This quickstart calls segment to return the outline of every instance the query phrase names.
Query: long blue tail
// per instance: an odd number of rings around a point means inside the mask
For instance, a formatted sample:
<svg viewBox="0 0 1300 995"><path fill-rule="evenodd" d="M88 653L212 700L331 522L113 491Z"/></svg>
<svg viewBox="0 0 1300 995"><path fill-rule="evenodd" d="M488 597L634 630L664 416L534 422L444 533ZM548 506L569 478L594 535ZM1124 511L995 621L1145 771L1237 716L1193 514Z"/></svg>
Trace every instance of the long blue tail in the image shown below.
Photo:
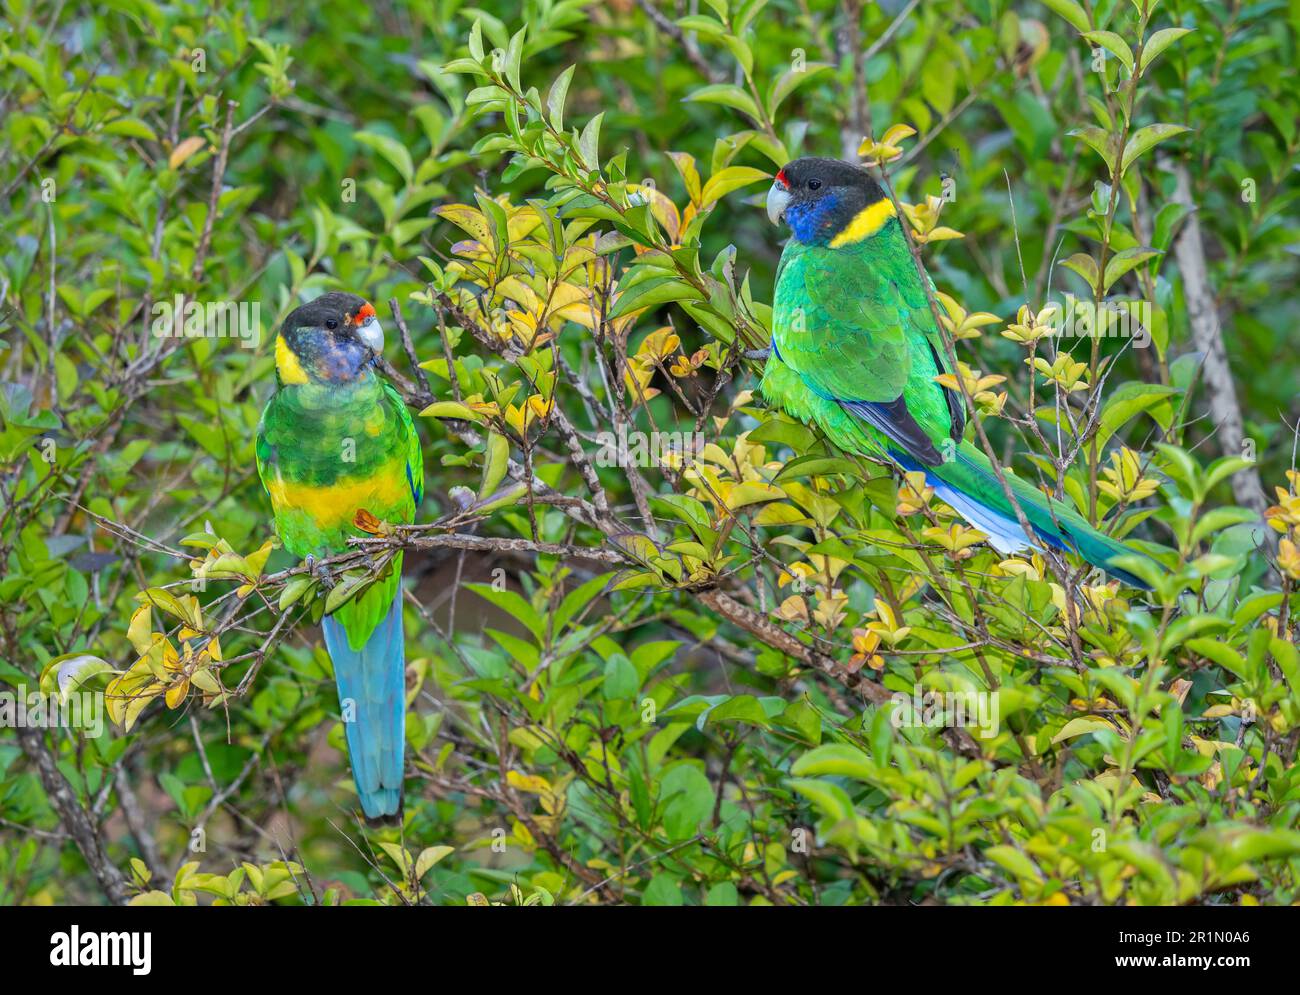
<svg viewBox="0 0 1300 995"><path fill-rule="evenodd" d="M404 762L405 663L401 589L399 585L393 604L359 651L351 648L343 625L330 616L321 619L325 641L334 668L354 779L364 814L373 819L396 815L401 803Z"/></svg>

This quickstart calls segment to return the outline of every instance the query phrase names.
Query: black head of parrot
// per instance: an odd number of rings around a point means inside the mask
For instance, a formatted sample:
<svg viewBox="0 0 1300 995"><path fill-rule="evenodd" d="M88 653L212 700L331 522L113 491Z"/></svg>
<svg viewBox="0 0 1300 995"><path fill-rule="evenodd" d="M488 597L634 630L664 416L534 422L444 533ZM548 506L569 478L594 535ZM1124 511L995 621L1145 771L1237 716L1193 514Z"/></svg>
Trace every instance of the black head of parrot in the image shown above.
<svg viewBox="0 0 1300 995"><path fill-rule="evenodd" d="M825 245L846 230L865 209L886 200L884 192L865 168L835 158L805 157L790 162L778 172L767 198L767 213L773 224L788 224L797 240L806 244Z"/></svg>
<svg viewBox="0 0 1300 995"><path fill-rule="evenodd" d="M384 343L383 331L373 306L359 295L331 291L293 310L283 322L276 344L277 373L282 383L290 384L312 382L339 383L357 380L382 354Z"/></svg>

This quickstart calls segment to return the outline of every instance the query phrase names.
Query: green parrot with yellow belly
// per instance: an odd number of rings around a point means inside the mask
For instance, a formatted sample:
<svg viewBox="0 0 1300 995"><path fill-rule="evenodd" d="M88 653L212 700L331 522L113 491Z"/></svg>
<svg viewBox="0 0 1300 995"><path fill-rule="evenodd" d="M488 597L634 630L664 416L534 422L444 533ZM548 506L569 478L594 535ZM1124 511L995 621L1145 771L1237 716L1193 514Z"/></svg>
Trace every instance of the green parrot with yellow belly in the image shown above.
<svg viewBox="0 0 1300 995"><path fill-rule="evenodd" d="M417 433L402 398L375 370L385 342L373 306L357 295L329 292L294 310L283 322L275 344L277 389L264 409L257 434L256 455L259 474L271 501L276 529L284 548L318 571L324 558L347 551L349 537L366 535L354 525L359 510L391 524L411 524L423 494L423 464ZM401 806L405 731L405 658L399 552L380 579L322 619L324 639L334 669L356 789L365 815L374 820L398 815Z"/></svg>
<svg viewBox="0 0 1300 995"><path fill-rule="evenodd" d="M809 157L792 161L779 171L767 198L768 219L791 229L776 275L772 340L761 383L763 395L792 416L817 427L841 450L893 463L903 471L920 471L939 497L988 538L992 546L1004 554L1037 547L1068 551L1134 586L1148 586L1112 561L1136 551L1098 531L1073 509L1012 474L1005 476L1031 528L1025 531L983 451L963 439L966 417L962 396L935 379L948 372L943 341L892 201L864 168L834 159Z"/></svg>

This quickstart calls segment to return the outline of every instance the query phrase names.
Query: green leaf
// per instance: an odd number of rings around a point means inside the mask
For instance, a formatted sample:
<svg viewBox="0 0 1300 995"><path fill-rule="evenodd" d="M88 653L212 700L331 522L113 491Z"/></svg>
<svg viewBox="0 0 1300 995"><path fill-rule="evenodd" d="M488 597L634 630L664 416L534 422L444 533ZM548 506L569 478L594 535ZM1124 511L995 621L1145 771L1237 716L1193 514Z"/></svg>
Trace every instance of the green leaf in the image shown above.
<svg viewBox="0 0 1300 995"><path fill-rule="evenodd" d="M835 743L819 747L803 755L792 766L791 773L800 776L834 775L869 781L878 774L876 766L864 752L850 745Z"/></svg>
<svg viewBox="0 0 1300 995"><path fill-rule="evenodd" d="M778 109L791 93L818 74L833 67L826 63L807 63L802 70L790 69L780 75L772 84L769 90L767 100L767 108L769 116L775 118Z"/></svg>
<svg viewBox="0 0 1300 995"><path fill-rule="evenodd" d="M55 657L46 664L41 673L38 686L45 692L57 692L64 702L68 701L68 696L96 676L101 674L118 672L108 662L97 656L83 653L72 653Z"/></svg>
<svg viewBox="0 0 1300 995"><path fill-rule="evenodd" d="M1229 506L1210 510L1198 519L1191 533L1190 544L1195 545L1213 533L1221 531L1234 525L1257 522L1259 519L1256 513L1249 509Z"/></svg>
<svg viewBox="0 0 1300 995"><path fill-rule="evenodd" d="M431 404L420 411L418 415L426 417L446 418L479 422L483 417L462 403L451 401L439 401Z"/></svg>
<svg viewBox="0 0 1300 995"><path fill-rule="evenodd" d="M805 452L816 442L816 436L812 431L802 424L773 415L748 434L749 441L788 446L797 453Z"/></svg>
<svg viewBox="0 0 1300 995"><path fill-rule="evenodd" d="M602 693L606 700L627 699L634 697L640 686L640 676L636 668L626 656L620 653L615 653L607 660L604 672Z"/></svg>
<svg viewBox="0 0 1300 995"><path fill-rule="evenodd" d="M1073 0L1043 0L1044 5L1051 9L1066 20L1080 32L1086 34L1091 28L1088 16L1081 5Z"/></svg>
<svg viewBox="0 0 1300 995"><path fill-rule="evenodd" d="M359 131L354 136L358 142L376 151L391 165L395 168L405 183L409 185L414 174L414 167L411 155L404 145L396 139L380 133L368 131Z"/></svg>
<svg viewBox="0 0 1300 995"><path fill-rule="evenodd" d="M568 90L576 67L571 65L555 80L548 94L547 101L548 116L552 127L558 132L563 132L564 109Z"/></svg>
<svg viewBox="0 0 1300 995"><path fill-rule="evenodd" d="M157 137L153 130L145 122L133 117L117 118L103 126L104 133L153 141L157 141Z"/></svg>
<svg viewBox="0 0 1300 995"><path fill-rule="evenodd" d="M531 632L540 645L543 640L546 626L544 620L526 599L516 592L509 590L496 590L490 584L480 583L468 583L466 587L517 620Z"/></svg>
<svg viewBox="0 0 1300 995"><path fill-rule="evenodd" d="M1042 874L1030 858L1021 851L1011 845L998 845L989 847L982 854L999 865L1019 879L1025 880L1042 881Z"/></svg>
<svg viewBox="0 0 1300 995"><path fill-rule="evenodd" d="M725 32L725 26L715 19L705 15L697 14L687 16L677 19L676 23L683 31L694 32L714 41L719 40Z"/></svg>
<svg viewBox="0 0 1300 995"><path fill-rule="evenodd" d="M774 483L811 476L822 476L833 473L845 474L852 477L859 472L858 465L841 457L831 457L812 455L798 457L788 462L778 473L774 479Z"/></svg>
<svg viewBox="0 0 1300 995"><path fill-rule="evenodd" d="M1068 721L1051 740L1053 744L1080 736L1100 732L1113 732L1114 728L1109 722L1098 718L1079 717Z"/></svg>
<svg viewBox="0 0 1300 995"><path fill-rule="evenodd" d="M1114 144L1110 134L1098 126L1086 126L1066 132L1069 136L1078 138L1084 142L1101 156L1113 174L1115 170L1115 155Z"/></svg>
<svg viewBox="0 0 1300 995"><path fill-rule="evenodd" d="M1227 670L1242 680L1249 680L1251 671L1245 658L1233 648L1218 640L1207 638L1188 639L1185 645L1190 650L1206 658Z"/></svg>
<svg viewBox="0 0 1300 995"><path fill-rule="evenodd" d="M1159 143L1170 137L1191 130L1185 126L1163 123L1159 123L1143 127L1130 136L1125 147L1120 171L1122 175L1136 159Z"/></svg>
<svg viewBox="0 0 1300 995"><path fill-rule="evenodd" d="M1111 31L1086 31L1083 36L1088 40L1114 54L1131 74L1134 68L1134 57L1131 49L1121 36Z"/></svg>
<svg viewBox="0 0 1300 995"><path fill-rule="evenodd" d="M854 819L856 813L852 802L847 793L843 788L831 781L819 779L801 779L792 779L787 782L790 788L809 800L822 814L832 821L837 822Z"/></svg>
<svg viewBox="0 0 1300 995"><path fill-rule="evenodd" d="M710 781L698 768L688 763L680 763L668 771L661 782L659 795L663 808L663 828L669 839L677 843L691 838L706 827L714 805L715 795Z"/></svg>
<svg viewBox="0 0 1300 995"><path fill-rule="evenodd" d="M753 70L754 58L752 50L748 44L741 38L731 34L724 34L720 39L722 43L732 54L743 69L747 77L751 75Z"/></svg>
<svg viewBox="0 0 1300 995"><path fill-rule="evenodd" d="M1096 288L1099 274L1096 260L1084 253L1077 253L1062 261L1061 265L1077 273L1084 278L1089 288Z"/></svg>
<svg viewBox="0 0 1300 995"><path fill-rule="evenodd" d="M724 881L712 886L706 894L704 904L708 907L732 907L741 905L738 890L732 882Z"/></svg>
<svg viewBox="0 0 1300 995"><path fill-rule="evenodd" d="M642 894L641 905L646 906L671 907L679 907L684 905L684 900L678 878L670 874L661 872L653 877L648 884Z"/></svg>
<svg viewBox="0 0 1300 995"><path fill-rule="evenodd" d="M1190 29L1178 27L1159 30L1145 40L1139 65L1139 72L1144 73L1149 65L1170 45L1186 34L1190 33Z"/></svg>
<svg viewBox="0 0 1300 995"><path fill-rule="evenodd" d="M523 27L511 37L507 49L505 70L508 81L515 92L521 92L521 66L524 43L527 32L527 27Z"/></svg>
<svg viewBox="0 0 1300 995"><path fill-rule="evenodd" d="M363 588L371 583L372 579L363 573L347 575L328 592L323 610L327 614L331 614L354 596Z"/></svg>
<svg viewBox="0 0 1300 995"><path fill-rule="evenodd" d="M713 203L732 191L754 183L770 179L770 174L756 168L741 166L733 166L724 169L712 176L704 185L700 201L705 205Z"/></svg>
<svg viewBox="0 0 1300 995"><path fill-rule="evenodd" d="M748 694L735 696L711 709L706 715L705 720L708 724L721 722L734 721L744 722L764 728L769 728L768 716L758 699Z"/></svg>
<svg viewBox="0 0 1300 995"><path fill-rule="evenodd" d="M315 582L314 578L304 574L290 579L282 589L278 604L278 608L282 611L299 601Z"/></svg>
<svg viewBox="0 0 1300 995"><path fill-rule="evenodd" d="M1108 291L1113 284L1122 276L1147 260L1161 255L1160 251L1147 247L1134 247L1123 250L1111 257L1107 262L1103 284L1103 292Z"/></svg>
<svg viewBox="0 0 1300 995"><path fill-rule="evenodd" d="M1132 418L1161 404L1166 398L1178 393L1177 389L1168 386L1131 381L1122 385L1108 397L1102 409L1097 436L1098 449L1102 449L1116 432Z"/></svg>
<svg viewBox="0 0 1300 995"><path fill-rule="evenodd" d="M813 744L819 743L822 737L822 719L816 709L805 699L790 703L778 718L777 724L784 728L791 729L799 733L802 738Z"/></svg>
<svg viewBox="0 0 1300 995"><path fill-rule="evenodd" d="M725 106L738 110L750 117L756 123L762 121L762 115L756 103L750 95L738 86L731 84L713 84L695 91L686 97L686 101L706 103Z"/></svg>
<svg viewBox="0 0 1300 995"><path fill-rule="evenodd" d="M590 119L582 131L579 140L579 152L586 168L590 170L595 170L599 168L599 138L604 112L603 111Z"/></svg>
<svg viewBox="0 0 1300 995"><path fill-rule="evenodd" d="M675 277L664 277L639 284L619 295L609 314L610 319L618 318L633 311L656 307L666 303L690 300L703 301L703 295L692 286Z"/></svg>
<svg viewBox="0 0 1300 995"><path fill-rule="evenodd" d="M414 875L417 880L421 878L435 865L451 853L455 852L455 848L450 846L430 846L421 851L416 860Z"/></svg>
<svg viewBox="0 0 1300 995"><path fill-rule="evenodd" d="M552 629L556 633L562 633L572 619L585 609L595 598L599 596L610 581L612 574L597 574L568 593L554 613Z"/></svg>
<svg viewBox="0 0 1300 995"><path fill-rule="evenodd" d="M494 494L498 485L507 473L509 460L510 447L508 438L492 430L488 435L484 456L483 473L478 496L480 501L485 500Z"/></svg>

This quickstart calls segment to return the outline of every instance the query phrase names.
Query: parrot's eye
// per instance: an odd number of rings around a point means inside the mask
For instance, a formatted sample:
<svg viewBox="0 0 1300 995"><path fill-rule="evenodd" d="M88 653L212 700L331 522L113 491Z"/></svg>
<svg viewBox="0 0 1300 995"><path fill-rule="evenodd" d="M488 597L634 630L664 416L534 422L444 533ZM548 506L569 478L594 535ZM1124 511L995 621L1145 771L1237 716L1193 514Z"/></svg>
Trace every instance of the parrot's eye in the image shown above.
<svg viewBox="0 0 1300 995"><path fill-rule="evenodd" d="M328 318L325 323L326 329L333 330L338 328L338 321L333 318Z"/></svg>
<svg viewBox="0 0 1300 995"><path fill-rule="evenodd" d="M823 182L819 179L813 178L808 180L807 184L808 190L818 190L821 186Z"/></svg>

